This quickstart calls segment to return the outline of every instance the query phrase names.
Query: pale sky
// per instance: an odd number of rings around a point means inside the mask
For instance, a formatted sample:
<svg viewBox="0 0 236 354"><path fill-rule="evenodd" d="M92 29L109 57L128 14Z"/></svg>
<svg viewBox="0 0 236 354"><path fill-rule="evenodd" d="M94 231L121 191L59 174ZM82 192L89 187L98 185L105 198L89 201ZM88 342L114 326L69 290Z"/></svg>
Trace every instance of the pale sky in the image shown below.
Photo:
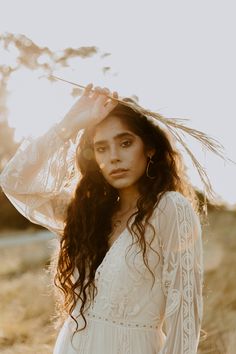
<svg viewBox="0 0 236 354"><path fill-rule="evenodd" d="M104 86L117 91L122 96L136 94L139 98L139 103L147 108L155 110L167 117L181 117L190 119L189 125L203 131L216 138L224 145L228 156L235 161L236 141L235 133L236 101L236 53L235 46L236 40L235 1L200 0L154 1L147 0L95 1L68 0L62 1L0 0L0 33L8 32L25 35L42 47L48 46L52 51L60 51L67 47L96 46L99 50L98 54L88 59L71 60L68 68L55 71L55 75L85 85L91 81L96 86ZM70 94L71 86L65 83L50 84L44 79L39 79L42 72L22 70L12 76L9 85L9 123L16 128L16 139L31 134L36 136L46 130L52 123L61 119L74 101ZM192 143L191 147L206 169L216 193L229 204L236 204L235 182L236 178L236 165L227 164L209 153L204 154L200 145ZM201 183L189 160L185 158L189 171L189 175L194 185L201 188ZM14 56L14 47L7 57L3 57L0 47L0 66L6 59L9 64ZM101 69L106 66L111 66L112 70L103 75ZM112 53L104 58L100 57L105 53Z"/></svg>

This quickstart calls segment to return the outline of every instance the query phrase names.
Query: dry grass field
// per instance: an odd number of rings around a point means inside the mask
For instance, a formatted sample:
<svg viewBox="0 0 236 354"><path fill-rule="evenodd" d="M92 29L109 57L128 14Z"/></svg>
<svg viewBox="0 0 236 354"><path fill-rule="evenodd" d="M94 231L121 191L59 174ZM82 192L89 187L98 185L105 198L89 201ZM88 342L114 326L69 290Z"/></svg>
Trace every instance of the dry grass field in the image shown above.
<svg viewBox="0 0 236 354"><path fill-rule="evenodd" d="M209 225L203 226L203 245L204 253L205 275L203 294L204 296L204 314L202 327L207 333L207 337L204 341L200 342L198 354L236 354L236 284L235 280L236 260L236 212L224 211L215 211L209 214Z"/></svg>
<svg viewBox="0 0 236 354"><path fill-rule="evenodd" d="M51 353L55 337L55 331L51 322L51 318L54 308L53 294L50 285L50 278L48 272L46 271L51 250L48 245L48 242L43 241L35 243L0 248L1 256L0 281L0 354L14 354L18 353L31 354L35 353L42 354Z"/></svg>
<svg viewBox="0 0 236 354"><path fill-rule="evenodd" d="M53 247L53 241L40 241L36 243L29 243L15 246L1 247L0 288L0 354L51 354L56 337L56 331L52 324L52 317L54 313L54 299L50 284L50 278L47 271L50 257ZM236 258L236 213L224 211L213 211L209 217L209 225L205 225L203 229L203 241L205 270L204 291L204 317L202 328L207 334L206 338L200 342L198 354L235 354L236 350L236 285L235 280Z"/></svg>

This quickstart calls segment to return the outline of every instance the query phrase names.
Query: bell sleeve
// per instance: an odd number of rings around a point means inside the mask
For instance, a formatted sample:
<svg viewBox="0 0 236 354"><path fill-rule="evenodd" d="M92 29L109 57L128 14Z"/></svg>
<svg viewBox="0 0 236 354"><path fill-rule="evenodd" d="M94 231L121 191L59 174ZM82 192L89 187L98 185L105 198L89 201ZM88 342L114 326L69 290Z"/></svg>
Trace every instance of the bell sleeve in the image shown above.
<svg viewBox="0 0 236 354"><path fill-rule="evenodd" d="M196 354L199 341L203 309L202 289L203 279L203 262L201 232L201 227L198 216L193 209L189 201L181 194L177 192L168 192L166 197L161 200L157 227L159 232L161 246L163 259L162 276L162 288L165 298L164 320L165 342L159 354Z"/></svg>
<svg viewBox="0 0 236 354"><path fill-rule="evenodd" d="M23 141L15 154L4 168L0 176L0 184L3 191L11 202L20 213L32 222L38 224L59 235L63 232L64 226L65 213L70 200L72 196L72 192L78 177L75 172L75 160L76 148L71 139L65 141L61 136L56 124L52 128L43 135L35 139L27 138Z"/></svg>

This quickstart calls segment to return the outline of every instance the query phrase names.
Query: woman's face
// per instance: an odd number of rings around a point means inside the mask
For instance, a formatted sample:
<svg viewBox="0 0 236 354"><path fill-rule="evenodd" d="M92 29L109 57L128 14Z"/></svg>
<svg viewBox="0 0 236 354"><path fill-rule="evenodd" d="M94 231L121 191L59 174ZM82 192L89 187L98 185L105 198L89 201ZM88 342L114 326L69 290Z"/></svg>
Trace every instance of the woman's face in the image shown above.
<svg viewBox="0 0 236 354"><path fill-rule="evenodd" d="M145 173L147 164L147 159L150 154L150 150L145 152L145 147L141 138L130 130L117 116L110 116L96 126L95 133L93 139L95 157L96 161L100 168L104 177L110 185L117 189L129 188L129 187L134 186L141 176Z"/></svg>

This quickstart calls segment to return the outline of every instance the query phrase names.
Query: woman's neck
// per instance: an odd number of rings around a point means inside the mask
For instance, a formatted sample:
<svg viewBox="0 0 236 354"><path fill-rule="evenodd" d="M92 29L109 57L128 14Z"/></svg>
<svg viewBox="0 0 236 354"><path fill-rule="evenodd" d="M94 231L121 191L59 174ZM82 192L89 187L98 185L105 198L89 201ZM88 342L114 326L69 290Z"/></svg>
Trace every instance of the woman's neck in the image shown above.
<svg viewBox="0 0 236 354"><path fill-rule="evenodd" d="M132 189L131 188L127 189L120 189L119 192L119 210L120 212L124 212L135 208L137 204L137 201L140 195L136 189Z"/></svg>

